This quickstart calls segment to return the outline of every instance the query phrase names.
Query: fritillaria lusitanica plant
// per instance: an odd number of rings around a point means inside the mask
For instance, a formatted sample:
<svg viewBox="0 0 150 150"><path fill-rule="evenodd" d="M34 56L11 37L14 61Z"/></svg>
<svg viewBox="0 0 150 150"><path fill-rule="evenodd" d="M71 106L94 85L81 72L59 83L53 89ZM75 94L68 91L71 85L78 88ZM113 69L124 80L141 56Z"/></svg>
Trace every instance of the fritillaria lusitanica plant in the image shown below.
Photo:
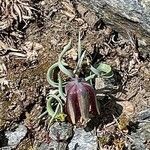
<svg viewBox="0 0 150 150"><path fill-rule="evenodd" d="M67 51L71 48L71 39L69 42L63 49L59 56L58 61L49 68L47 74L47 80L52 87L56 89L56 93L55 94L51 94L51 92L47 97L47 111L48 113L51 117L51 121L52 123L53 119L61 118L61 120L64 120L63 115L64 117L63 108L65 107L66 112L70 119L73 124L75 124L79 121L86 121L90 118L90 114L93 115L99 114L99 110L96 98L95 92L91 84L87 82L93 83L91 81L97 76L101 76L102 73L107 76L108 76L112 75L110 66L106 64L99 64L96 68L91 65L89 68L90 75L85 75L85 79L83 80L79 78L79 73L81 69L82 71L82 66L83 60L86 60L87 56L85 51L82 52L81 47L80 39L80 35L79 33L78 50L78 59L77 64L75 68L71 70L67 68L68 64L64 62L63 57ZM66 82L62 81L60 74L58 72L58 82L57 82L53 80L54 72L55 69L59 69L59 71L66 75L71 81ZM53 110L53 107L54 99L57 104L57 106L55 110Z"/></svg>

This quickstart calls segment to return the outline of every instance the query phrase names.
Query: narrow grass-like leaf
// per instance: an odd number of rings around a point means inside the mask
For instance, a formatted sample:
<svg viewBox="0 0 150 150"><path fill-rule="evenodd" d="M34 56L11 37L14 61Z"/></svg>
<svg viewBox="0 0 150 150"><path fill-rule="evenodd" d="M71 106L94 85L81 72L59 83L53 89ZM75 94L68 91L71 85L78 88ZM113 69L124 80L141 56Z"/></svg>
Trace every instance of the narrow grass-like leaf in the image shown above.
<svg viewBox="0 0 150 150"><path fill-rule="evenodd" d="M48 83L54 87L58 88L59 87L59 83L55 82L54 82L52 78L53 78L53 74L54 70L58 67L58 63L55 63L48 69L47 74L47 79ZM64 62L62 62L62 65L68 65ZM62 83L62 80L61 82L63 87L65 84L67 83Z"/></svg>
<svg viewBox="0 0 150 150"><path fill-rule="evenodd" d="M82 63L84 59L86 51L85 50L78 61L76 68L74 72L74 73L78 72L78 68L80 70L82 66Z"/></svg>
<svg viewBox="0 0 150 150"><path fill-rule="evenodd" d="M52 117L50 120L49 124L53 123L52 122L59 113L58 114L60 107L61 109L61 105L59 104L58 104Z"/></svg>
<svg viewBox="0 0 150 150"><path fill-rule="evenodd" d="M95 74L99 76L100 75L99 70L95 68L91 65L90 70Z"/></svg>
<svg viewBox="0 0 150 150"><path fill-rule="evenodd" d="M39 116L38 117L37 119L40 119L48 113L47 110L44 112Z"/></svg>
<svg viewBox="0 0 150 150"><path fill-rule="evenodd" d="M84 51L81 56L79 60L79 65L78 63L79 68L82 67L82 63L84 59L86 52L87 51Z"/></svg>
<svg viewBox="0 0 150 150"><path fill-rule="evenodd" d="M85 81L88 81L92 79L97 75L93 74L88 76L85 78Z"/></svg>
<svg viewBox="0 0 150 150"><path fill-rule="evenodd" d="M82 50L81 49L81 38L80 33L79 31L78 42L78 61L80 59Z"/></svg>

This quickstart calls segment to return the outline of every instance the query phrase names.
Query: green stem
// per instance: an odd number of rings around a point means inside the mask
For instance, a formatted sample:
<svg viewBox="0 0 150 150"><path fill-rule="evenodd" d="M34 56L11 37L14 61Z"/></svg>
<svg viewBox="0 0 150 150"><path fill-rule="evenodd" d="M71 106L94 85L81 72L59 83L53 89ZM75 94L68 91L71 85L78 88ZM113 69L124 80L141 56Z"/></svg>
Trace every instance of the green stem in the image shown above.
<svg viewBox="0 0 150 150"><path fill-rule="evenodd" d="M59 87L59 94L64 101L66 101L66 99L65 95L63 91L62 82L62 80L59 73L58 75L59 85L58 89Z"/></svg>
<svg viewBox="0 0 150 150"><path fill-rule="evenodd" d="M46 115L48 113L47 110L41 114L38 118L39 119Z"/></svg>

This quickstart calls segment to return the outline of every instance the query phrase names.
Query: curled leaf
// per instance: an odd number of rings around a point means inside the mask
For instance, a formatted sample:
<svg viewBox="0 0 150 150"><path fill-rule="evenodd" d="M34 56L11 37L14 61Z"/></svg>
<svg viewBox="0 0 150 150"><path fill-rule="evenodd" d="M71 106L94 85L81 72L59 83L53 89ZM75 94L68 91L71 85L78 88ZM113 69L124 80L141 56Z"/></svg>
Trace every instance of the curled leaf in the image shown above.
<svg viewBox="0 0 150 150"><path fill-rule="evenodd" d="M54 70L59 66L58 63L53 64L48 70L47 73L47 80L50 85L57 88L59 87L59 83L53 81L52 77L53 79L53 76ZM61 80L60 82L62 82L60 83L63 87L65 83L61 83L63 82ZM66 63L62 62L62 65L66 65Z"/></svg>
<svg viewBox="0 0 150 150"><path fill-rule="evenodd" d="M95 75L100 76L101 76L105 78L111 78L113 75L112 69L110 65L104 63L100 63L97 68L96 68L91 65L90 69L92 73L93 72Z"/></svg>
<svg viewBox="0 0 150 150"><path fill-rule="evenodd" d="M51 115L51 119L50 122L52 122L54 118L58 115L63 112L63 105L61 100L58 96L54 95L48 95L47 100L46 108L49 115L50 117ZM52 103L54 99L58 102L57 106L55 110L53 110L52 105Z"/></svg>
<svg viewBox="0 0 150 150"><path fill-rule="evenodd" d="M60 70L65 74L70 77L73 77L73 73L68 70L63 64L62 61L63 56L71 47L71 39L68 44L64 47L63 51L60 53L58 61L58 65Z"/></svg>
<svg viewBox="0 0 150 150"><path fill-rule="evenodd" d="M110 65L104 63L100 63L97 68L97 69L100 73L100 75L107 78L108 77L109 78L113 76L113 74L112 69Z"/></svg>
<svg viewBox="0 0 150 150"><path fill-rule="evenodd" d="M58 87L59 86L57 82L55 82L52 80L53 74L54 69L57 67L58 67L58 63L53 64L48 70L47 73L47 79L48 83L54 87Z"/></svg>

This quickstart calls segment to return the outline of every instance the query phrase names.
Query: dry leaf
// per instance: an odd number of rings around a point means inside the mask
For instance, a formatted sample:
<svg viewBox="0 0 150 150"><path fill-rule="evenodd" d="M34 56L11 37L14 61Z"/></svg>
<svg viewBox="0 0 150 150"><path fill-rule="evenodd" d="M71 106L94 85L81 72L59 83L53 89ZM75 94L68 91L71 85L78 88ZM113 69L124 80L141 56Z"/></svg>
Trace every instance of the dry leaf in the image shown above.
<svg viewBox="0 0 150 150"><path fill-rule="evenodd" d="M133 115L135 111L134 107L132 103L128 101L121 101L116 103L120 105L123 107L122 113L124 113L128 116L133 116Z"/></svg>

